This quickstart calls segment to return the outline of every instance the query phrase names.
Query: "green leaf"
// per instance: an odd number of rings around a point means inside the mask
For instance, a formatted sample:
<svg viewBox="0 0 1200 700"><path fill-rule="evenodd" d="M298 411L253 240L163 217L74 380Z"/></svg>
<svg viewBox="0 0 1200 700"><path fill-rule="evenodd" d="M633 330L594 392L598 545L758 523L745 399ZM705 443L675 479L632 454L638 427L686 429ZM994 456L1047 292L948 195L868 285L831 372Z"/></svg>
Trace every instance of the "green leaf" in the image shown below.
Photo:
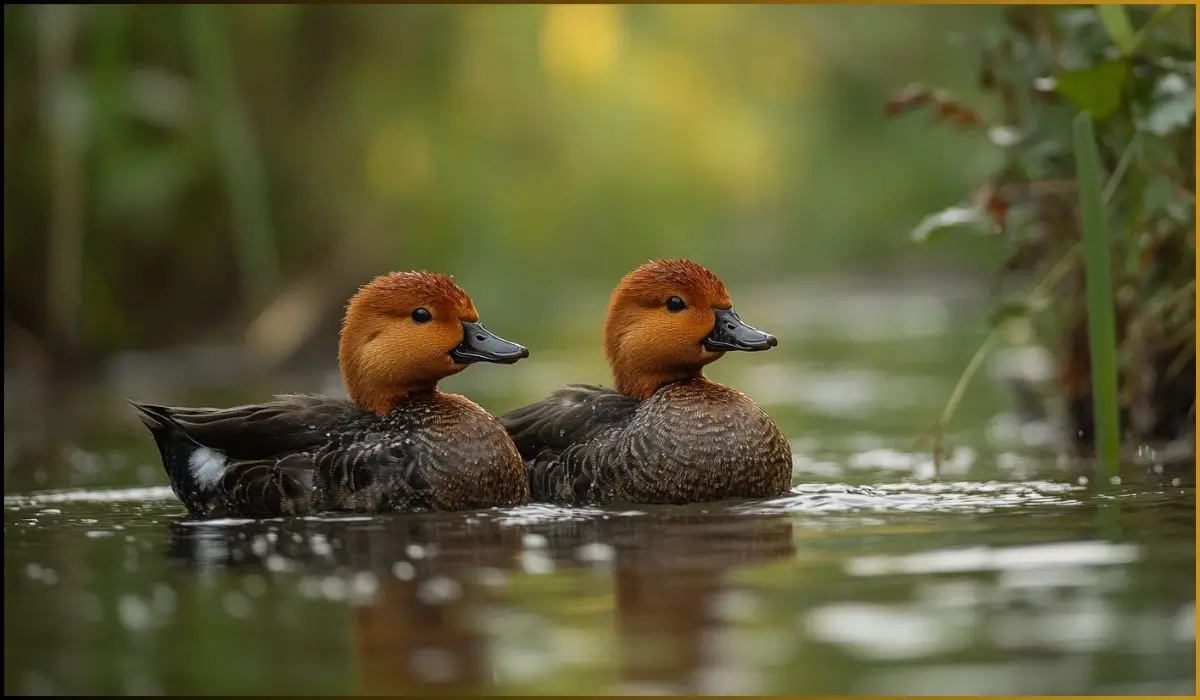
<svg viewBox="0 0 1200 700"><path fill-rule="evenodd" d="M1128 14L1124 5L1116 4L1099 4L1097 8L1102 22L1113 41L1120 49L1123 55L1129 55L1135 46L1133 29Z"/></svg>
<svg viewBox="0 0 1200 700"><path fill-rule="evenodd" d="M1112 60L1103 62L1089 68L1063 73L1057 77L1056 91L1082 112L1090 112L1095 121L1102 121L1115 112L1121 104L1130 76L1129 66L1123 61Z"/></svg>
<svg viewBox="0 0 1200 700"><path fill-rule="evenodd" d="M923 243L928 241L933 237L953 229L964 227L974 228L977 233L992 232L993 228L985 213L976 207L961 205L956 205L930 215L924 218L913 230L911 235L914 242Z"/></svg>

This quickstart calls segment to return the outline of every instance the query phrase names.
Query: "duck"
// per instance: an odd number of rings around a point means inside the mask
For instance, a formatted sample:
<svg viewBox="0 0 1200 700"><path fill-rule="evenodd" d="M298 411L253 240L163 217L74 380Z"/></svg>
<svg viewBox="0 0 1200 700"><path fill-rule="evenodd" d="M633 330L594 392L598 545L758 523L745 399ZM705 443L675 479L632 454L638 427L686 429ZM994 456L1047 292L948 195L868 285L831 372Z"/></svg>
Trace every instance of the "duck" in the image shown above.
<svg viewBox="0 0 1200 700"><path fill-rule="evenodd" d="M358 513L456 511L520 505L529 500L528 478L518 451L497 419L465 396L440 392L438 383L478 362L512 364L530 355L527 347L501 338L485 327L470 296L448 275L418 270L383 274L363 285L348 302L339 337L338 361L347 398L308 394L283 394L263 402L220 408L167 406L129 401L155 441L172 489L193 518L271 518L341 511Z"/></svg>
<svg viewBox="0 0 1200 700"><path fill-rule="evenodd" d="M703 369L729 352L760 352L778 346L777 337L748 325L740 318L722 281L706 267L686 259L662 259L645 262L622 278L610 297L603 332L604 353L612 375L612 387L570 383L541 400L503 414L499 418L522 456L529 474L531 499L566 505L600 505L608 503L682 504L778 496L790 487L792 460L790 444L772 418L742 391L705 378Z"/></svg>

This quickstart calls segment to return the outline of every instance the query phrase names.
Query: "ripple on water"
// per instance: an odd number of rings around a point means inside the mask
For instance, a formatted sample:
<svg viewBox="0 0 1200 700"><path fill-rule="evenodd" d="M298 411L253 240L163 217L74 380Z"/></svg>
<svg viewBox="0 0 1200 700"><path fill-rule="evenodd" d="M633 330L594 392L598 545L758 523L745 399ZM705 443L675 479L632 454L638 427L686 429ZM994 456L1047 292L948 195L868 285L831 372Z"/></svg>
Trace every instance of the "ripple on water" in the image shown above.
<svg viewBox="0 0 1200 700"><path fill-rule="evenodd" d="M733 512L764 515L778 513L817 512L871 512L902 511L943 512L952 511L979 512L1033 505L1080 505L1083 500L1069 497L1073 493L1085 491L1082 486L1044 481L1015 482L907 482L861 486L842 484L804 484L792 488L789 495L775 499L732 507Z"/></svg>
<svg viewBox="0 0 1200 700"><path fill-rule="evenodd" d="M787 495L779 498L730 505L721 509L731 513L762 515L795 513L852 512L986 512L997 509L1042 505L1073 506L1081 504L1083 499L1073 495L1087 493L1083 485L1045 481L908 481L863 486L835 483L801 484L793 487ZM63 517L60 509L42 507L48 503L94 502L145 503L176 500L169 487L145 487L127 489L52 491L4 497L10 510L39 509L36 518L25 518L33 524ZM472 523L488 520L502 527L517 527L549 523L643 516L658 506L642 510L607 507L567 507L533 502L519 507L490 509L463 515ZM211 528L236 527L260 521L247 518L222 518L205 520L185 519L178 523L185 526ZM341 514L323 514L302 519L314 522L369 522L377 516ZM105 537L92 527L90 537ZM535 548L536 534L525 545ZM71 521L79 523L96 522L92 519Z"/></svg>

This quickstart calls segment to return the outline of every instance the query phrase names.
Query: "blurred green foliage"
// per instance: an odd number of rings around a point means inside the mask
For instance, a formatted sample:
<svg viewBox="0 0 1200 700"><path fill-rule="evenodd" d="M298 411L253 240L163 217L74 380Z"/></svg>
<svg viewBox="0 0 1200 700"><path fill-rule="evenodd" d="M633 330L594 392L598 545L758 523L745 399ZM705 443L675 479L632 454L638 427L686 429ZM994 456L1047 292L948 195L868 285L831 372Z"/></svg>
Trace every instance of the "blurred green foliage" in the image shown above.
<svg viewBox="0 0 1200 700"><path fill-rule="evenodd" d="M348 291L379 271L425 267L454 273L496 324L553 329L553 318L570 317L575 291L598 309L616 277L650 256L689 256L711 265L731 282L771 282L856 268L881 273L918 265L982 271L1001 251L966 242L933 252L913 249L902 234L921 213L956 199L999 162L1000 154L969 134L940 134L915 123L885 125L878 105L897 82L920 78L976 96L973 38L999 17L995 7L649 6L5 6L5 325L50 350L97 358L122 349L237 337L251 320L294 286L308 284L336 315Z"/></svg>
<svg viewBox="0 0 1200 700"><path fill-rule="evenodd" d="M994 319L1003 330L1027 336L1031 324L1057 353L1059 386L1074 439L1089 450L1093 442L1093 356L1107 360L1113 348L1089 348L1087 285L1096 284L1094 275L1085 283L1079 186L1076 171L1073 124L1082 112L1094 118L1105 209L1091 214L1093 227L1111 231L1113 293L1101 292L1115 306L1121 428L1137 445L1195 435L1195 14L1187 5L1115 6L1006 6L1003 21L989 28L982 45L980 83L1002 106L998 119L975 111L972 99L958 99L949 91L911 85L887 103L889 114L928 108L938 120L987 136L1004 153L1004 161L965 202L927 217L913 233L918 240L965 228L1004 242L1010 254L1002 270L1019 280L1035 280L1034 292L1012 299L1001 296ZM1094 268L1107 264L1101 247Z"/></svg>

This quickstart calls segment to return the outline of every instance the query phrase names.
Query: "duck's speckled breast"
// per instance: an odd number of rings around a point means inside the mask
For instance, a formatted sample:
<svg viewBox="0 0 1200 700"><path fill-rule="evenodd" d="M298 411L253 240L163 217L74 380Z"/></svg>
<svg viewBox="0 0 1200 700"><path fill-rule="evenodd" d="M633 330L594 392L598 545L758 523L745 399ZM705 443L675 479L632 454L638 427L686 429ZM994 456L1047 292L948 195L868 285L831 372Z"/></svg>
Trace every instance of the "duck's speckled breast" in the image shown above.
<svg viewBox="0 0 1200 700"><path fill-rule="evenodd" d="M776 496L786 491L790 485L792 466L790 444L771 418L747 396L730 387L700 379L665 386L641 404L618 438L620 464L613 472L621 477L600 488L607 500L627 500L637 502L679 503Z"/></svg>
<svg viewBox="0 0 1200 700"><path fill-rule="evenodd" d="M464 396L440 393L412 399L360 429L334 436L317 460L324 468L318 468L314 492L314 505L319 510L392 511L425 510L463 510L524 504L529 498L528 480L521 457L499 421Z"/></svg>

